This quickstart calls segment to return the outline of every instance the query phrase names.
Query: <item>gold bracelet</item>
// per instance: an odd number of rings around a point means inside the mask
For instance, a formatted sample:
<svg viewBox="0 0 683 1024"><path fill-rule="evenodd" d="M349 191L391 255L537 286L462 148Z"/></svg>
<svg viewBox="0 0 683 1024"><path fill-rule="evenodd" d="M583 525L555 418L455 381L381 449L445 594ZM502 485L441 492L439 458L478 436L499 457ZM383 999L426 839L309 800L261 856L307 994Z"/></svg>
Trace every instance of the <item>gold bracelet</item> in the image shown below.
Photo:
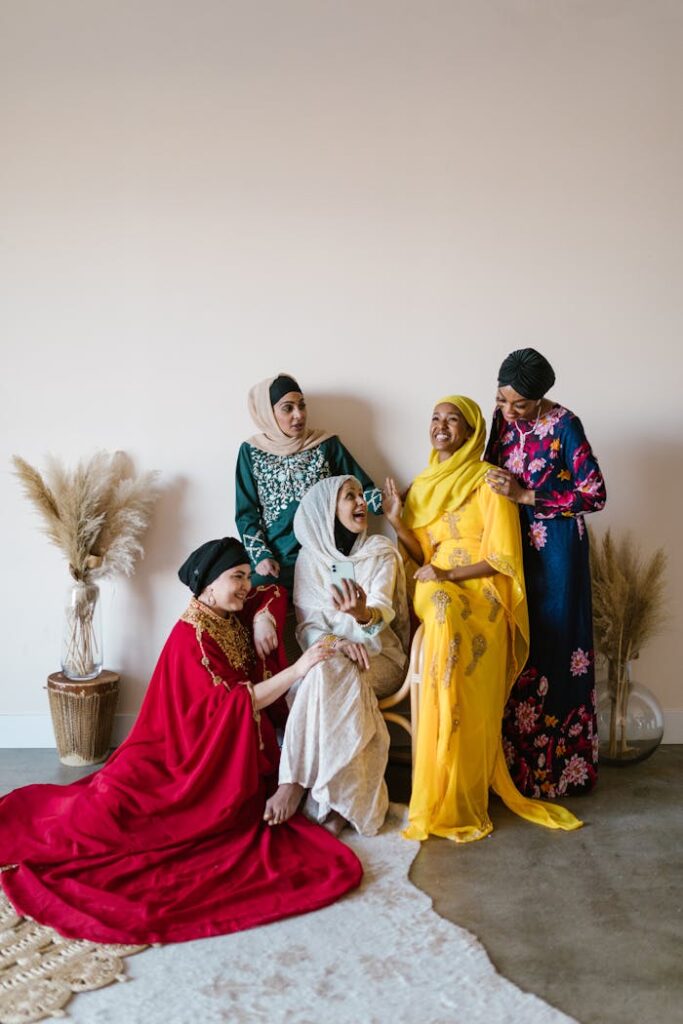
<svg viewBox="0 0 683 1024"><path fill-rule="evenodd" d="M376 625L382 618L381 612L377 608L368 606L367 610L370 614L368 621L362 623L358 623L359 626L364 629L369 629Z"/></svg>

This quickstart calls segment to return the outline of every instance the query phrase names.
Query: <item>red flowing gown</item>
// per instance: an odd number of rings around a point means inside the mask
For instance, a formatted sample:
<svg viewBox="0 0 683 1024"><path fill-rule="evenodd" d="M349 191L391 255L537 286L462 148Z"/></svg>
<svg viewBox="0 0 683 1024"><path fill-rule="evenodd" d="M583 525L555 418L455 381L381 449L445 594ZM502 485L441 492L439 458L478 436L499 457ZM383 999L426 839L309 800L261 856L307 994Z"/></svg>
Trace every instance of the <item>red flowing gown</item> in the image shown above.
<svg viewBox="0 0 683 1024"><path fill-rule="evenodd" d="M299 813L280 826L267 826L262 819L265 801L277 784L279 753L272 717L264 710L257 721L247 680L261 679L245 625L266 602L281 627L287 596L277 586L253 591L243 613L225 620L202 612L203 631L190 614L197 601L173 628L159 659L132 733L98 772L70 785L30 785L0 798L0 861L2 886L16 910L70 937L109 943L141 944L187 940L241 930L325 906L359 884L363 868L351 849ZM279 658L269 671L281 668Z"/></svg>

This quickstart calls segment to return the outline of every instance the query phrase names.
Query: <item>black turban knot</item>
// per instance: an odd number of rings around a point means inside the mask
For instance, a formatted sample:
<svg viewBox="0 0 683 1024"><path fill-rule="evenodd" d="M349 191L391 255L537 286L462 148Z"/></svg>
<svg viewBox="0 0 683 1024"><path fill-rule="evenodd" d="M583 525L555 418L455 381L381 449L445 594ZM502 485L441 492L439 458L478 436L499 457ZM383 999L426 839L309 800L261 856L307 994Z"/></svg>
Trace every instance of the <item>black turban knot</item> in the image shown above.
<svg viewBox="0 0 683 1024"><path fill-rule="evenodd" d="M178 574L180 580L190 588L196 598L207 586L215 580L225 571L238 565L244 565L249 563L247 552L240 541L233 538L228 537L217 540L208 541L192 552L180 568Z"/></svg>
<svg viewBox="0 0 683 1024"><path fill-rule="evenodd" d="M281 374L274 379L269 388L269 396L272 407L285 395L291 392L297 392L302 393L299 385L291 376Z"/></svg>
<svg viewBox="0 0 683 1024"><path fill-rule="evenodd" d="M552 366L544 356L531 347L513 351L503 362L499 370L498 381L498 386L510 386L523 397L529 399L541 399L555 382L555 375Z"/></svg>

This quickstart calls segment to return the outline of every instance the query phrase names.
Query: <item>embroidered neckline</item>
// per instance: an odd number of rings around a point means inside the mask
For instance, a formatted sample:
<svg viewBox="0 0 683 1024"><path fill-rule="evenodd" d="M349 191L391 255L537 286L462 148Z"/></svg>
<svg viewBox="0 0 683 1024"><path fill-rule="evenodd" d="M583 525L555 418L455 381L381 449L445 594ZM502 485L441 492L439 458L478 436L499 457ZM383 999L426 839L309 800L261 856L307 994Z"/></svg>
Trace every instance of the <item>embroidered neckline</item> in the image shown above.
<svg viewBox="0 0 683 1024"><path fill-rule="evenodd" d="M225 618L214 612L195 598L192 598L189 606L180 619L194 626L199 639L202 632L208 633L221 649L234 669L244 669L254 661L249 633L236 616L230 613Z"/></svg>
<svg viewBox="0 0 683 1024"><path fill-rule="evenodd" d="M202 657L200 661L211 677L214 686L222 686L228 691L233 690L229 683L214 672L203 645L202 637L204 632L209 634L226 656L231 667L235 669L245 669L253 663L254 657L249 633L237 617L229 613L227 617L222 617L200 602L196 598L192 598L189 606L180 619L193 626ZM253 683L247 678L238 682L247 688L252 706L252 713L257 729L259 749L264 750L264 745L261 727L261 715L257 705Z"/></svg>

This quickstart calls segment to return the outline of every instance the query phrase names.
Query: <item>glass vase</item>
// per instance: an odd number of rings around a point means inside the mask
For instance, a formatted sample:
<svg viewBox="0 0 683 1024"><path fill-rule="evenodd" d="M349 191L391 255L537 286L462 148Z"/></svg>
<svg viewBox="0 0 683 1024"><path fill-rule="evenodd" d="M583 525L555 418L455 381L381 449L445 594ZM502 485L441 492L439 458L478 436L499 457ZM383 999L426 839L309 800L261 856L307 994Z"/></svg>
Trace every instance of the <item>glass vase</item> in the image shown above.
<svg viewBox="0 0 683 1024"><path fill-rule="evenodd" d="M102 651L102 638L99 588L96 584L78 581L69 588L66 599L61 662L63 675L72 680L87 680L95 678L101 671L103 662Z"/></svg>
<svg viewBox="0 0 683 1024"><path fill-rule="evenodd" d="M597 681L597 716L599 747L599 759L601 763L618 766L636 763L644 760L651 755L661 742L664 730L663 713L658 700L648 688L632 678L630 662L622 663L608 662L607 674Z"/></svg>

